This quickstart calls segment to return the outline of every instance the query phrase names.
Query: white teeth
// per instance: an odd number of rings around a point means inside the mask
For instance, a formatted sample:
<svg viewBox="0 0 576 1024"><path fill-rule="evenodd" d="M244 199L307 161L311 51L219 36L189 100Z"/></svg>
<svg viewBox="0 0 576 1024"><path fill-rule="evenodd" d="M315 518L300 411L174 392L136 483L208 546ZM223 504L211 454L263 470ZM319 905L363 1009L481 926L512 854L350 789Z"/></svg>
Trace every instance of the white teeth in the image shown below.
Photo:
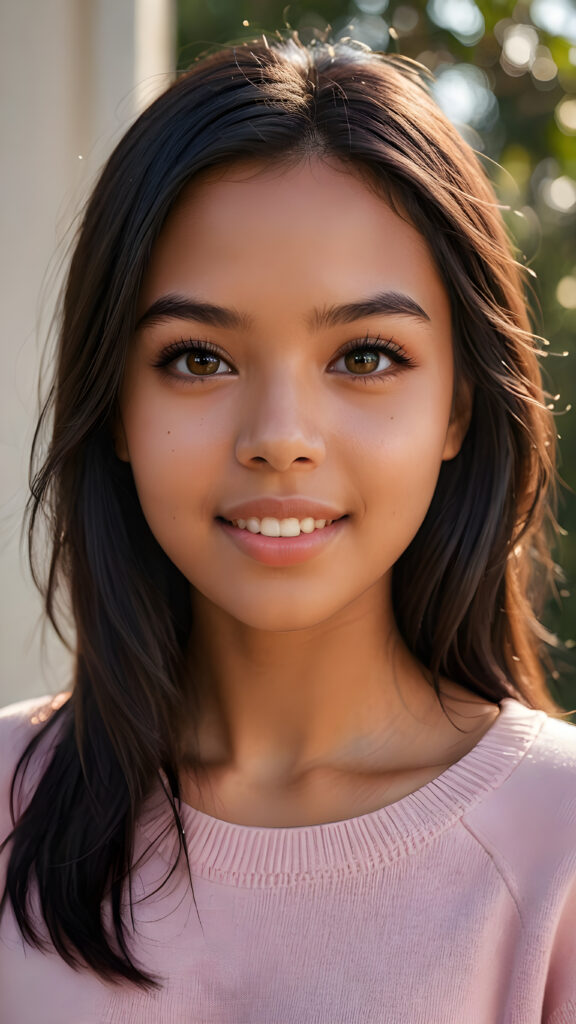
<svg viewBox="0 0 576 1024"><path fill-rule="evenodd" d="M273 517L264 517L260 519L256 517L250 517L246 519L233 520L233 524L241 529L246 529L252 533L272 537L298 537L300 533L309 534L318 529L322 529L327 525L331 525L332 521L310 517L299 520L294 517L279 520Z"/></svg>
<svg viewBox="0 0 576 1024"><path fill-rule="evenodd" d="M300 531L307 534L313 532L316 525L315 521L312 517L308 517L300 520Z"/></svg>
<svg viewBox="0 0 576 1024"><path fill-rule="evenodd" d="M281 536L282 528L287 522L290 523L290 520L279 521L271 517L263 517L260 522L260 533L266 536L275 537ZM299 532L299 526L298 528L298 534Z"/></svg>

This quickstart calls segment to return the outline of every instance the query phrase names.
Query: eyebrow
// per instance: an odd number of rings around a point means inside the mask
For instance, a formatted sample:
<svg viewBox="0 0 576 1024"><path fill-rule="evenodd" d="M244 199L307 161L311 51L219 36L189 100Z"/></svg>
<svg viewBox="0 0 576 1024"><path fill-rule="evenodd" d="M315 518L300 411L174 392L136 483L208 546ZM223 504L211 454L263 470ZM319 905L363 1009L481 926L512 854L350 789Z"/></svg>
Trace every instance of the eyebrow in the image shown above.
<svg viewBox="0 0 576 1024"><path fill-rule="evenodd" d="M306 325L313 331L342 324L347 324L366 317L381 315L406 316L425 321L430 321L430 317L420 305L408 295L393 291L386 291L352 302L315 309L305 319ZM168 294L154 301L137 322L137 329L147 326L160 324L172 319L195 320L219 328L249 330L254 324L253 318L232 308L226 308L188 296Z"/></svg>

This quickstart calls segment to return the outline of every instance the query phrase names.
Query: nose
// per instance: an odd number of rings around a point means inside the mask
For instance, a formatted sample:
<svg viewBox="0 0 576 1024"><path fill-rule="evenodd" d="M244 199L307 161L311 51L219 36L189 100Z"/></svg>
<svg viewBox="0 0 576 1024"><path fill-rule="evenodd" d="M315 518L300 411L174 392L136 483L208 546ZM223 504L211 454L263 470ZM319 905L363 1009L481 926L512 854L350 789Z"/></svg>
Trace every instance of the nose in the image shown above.
<svg viewBox="0 0 576 1024"><path fill-rule="evenodd" d="M308 387L294 379L292 373L286 368L277 372L273 379L255 381L253 390L247 395L236 443L236 458L244 466L253 468L264 465L283 473L295 465L299 468L314 468L322 462L325 456L325 442L320 427L322 414Z"/></svg>

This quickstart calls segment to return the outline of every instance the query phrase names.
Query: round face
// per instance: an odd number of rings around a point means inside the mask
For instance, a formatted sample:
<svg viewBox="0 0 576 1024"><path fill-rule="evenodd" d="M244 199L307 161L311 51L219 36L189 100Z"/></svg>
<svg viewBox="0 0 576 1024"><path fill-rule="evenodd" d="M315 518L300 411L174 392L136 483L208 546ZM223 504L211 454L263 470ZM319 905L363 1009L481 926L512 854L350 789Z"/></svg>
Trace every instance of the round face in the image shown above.
<svg viewBox="0 0 576 1024"><path fill-rule="evenodd" d="M465 416L453 416L453 357L449 300L424 239L348 168L316 159L285 168L240 164L206 174L189 186L170 215L154 249L141 294L138 327L130 348L120 404L116 452L131 464L144 515L160 545L193 586L194 601L207 600L240 623L266 630L295 630L337 620L338 614L364 614L368 602L381 601L389 594L392 567L417 533L432 499L442 461L456 456L466 429Z"/></svg>

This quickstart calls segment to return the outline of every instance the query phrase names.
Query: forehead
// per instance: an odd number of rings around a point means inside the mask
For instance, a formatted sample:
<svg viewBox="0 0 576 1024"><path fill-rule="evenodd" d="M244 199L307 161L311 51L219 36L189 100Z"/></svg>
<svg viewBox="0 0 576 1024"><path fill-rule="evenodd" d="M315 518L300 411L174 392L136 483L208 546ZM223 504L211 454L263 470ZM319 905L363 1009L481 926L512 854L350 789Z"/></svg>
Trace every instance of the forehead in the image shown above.
<svg viewBox="0 0 576 1024"><path fill-rule="evenodd" d="M425 308L448 304L445 289L426 241L416 228L394 209L361 172L335 160L315 158L264 165L248 160L203 172L186 186L170 213L153 250L143 289L142 302L149 302L168 292L200 291L216 302L225 297L242 307L265 292L271 297L291 298L293 304L319 298L317 293L326 293L326 300L341 301L384 287L410 293Z"/></svg>

